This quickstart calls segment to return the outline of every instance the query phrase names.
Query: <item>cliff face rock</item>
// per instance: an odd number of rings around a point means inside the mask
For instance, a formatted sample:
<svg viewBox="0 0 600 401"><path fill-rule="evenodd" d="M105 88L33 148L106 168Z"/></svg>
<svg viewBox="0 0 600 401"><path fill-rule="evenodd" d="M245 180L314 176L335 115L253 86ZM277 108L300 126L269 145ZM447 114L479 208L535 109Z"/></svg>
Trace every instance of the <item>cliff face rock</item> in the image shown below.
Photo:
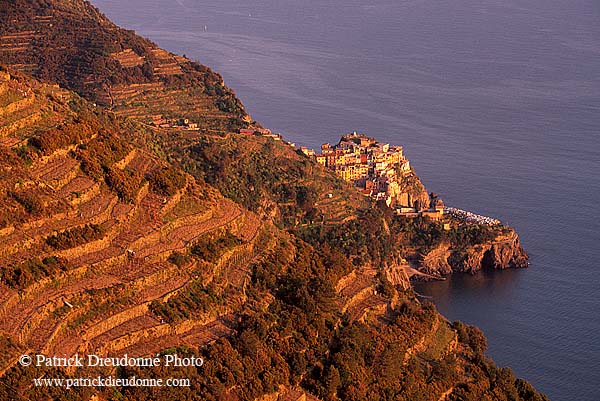
<svg viewBox="0 0 600 401"><path fill-rule="evenodd" d="M482 262L484 268L506 269L507 268L524 268L528 266L528 256L521 245L518 235L514 231L505 239L493 243L484 255Z"/></svg>
<svg viewBox="0 0 600 401"><path fill-rule="evenodd" d="M440 275L445 275L453 272L474 273L483 269L495 269L524 268L528 266L528 256L521 245L518 235L512 230L507 234L500 235L495 239L487 243L470 246L463 249L454 249L450 244L441 244L432 250L423 257L419 270L429 274Z"/></svg>
<svg viewBox="0 0 600 401"><path fill-rule="evenodd" d="M429 195L419 177L412 171L410 174L402 176L396 185L390 189L392 196L395 200L395 203L402 206L407 206L416 208L418 210L429 207Z"/></svg>
<svg viewBox="0 0 600 401"><path fill-rule="evenodd" d="M425 273L433 275L446 275L452 273L453 269L448 260L452 254L452 250L450 244L441 244L425 255L424 256L420 265L419 270Z"/></svg>

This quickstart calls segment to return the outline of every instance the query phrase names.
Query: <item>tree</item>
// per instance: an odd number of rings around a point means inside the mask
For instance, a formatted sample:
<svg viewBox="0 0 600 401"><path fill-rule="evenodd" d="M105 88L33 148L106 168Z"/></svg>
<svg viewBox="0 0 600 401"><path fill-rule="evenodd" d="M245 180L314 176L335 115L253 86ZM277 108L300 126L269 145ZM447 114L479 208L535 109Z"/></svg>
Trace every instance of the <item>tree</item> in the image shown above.
<svg viewBox="0 0 600 401"><path fill-rule="evenodd" d="M336 396L339 386L340 388L341 382L340 375L338 369L332 364L327 370L324 380L325 397L331 400L337 398Z"/></svg>

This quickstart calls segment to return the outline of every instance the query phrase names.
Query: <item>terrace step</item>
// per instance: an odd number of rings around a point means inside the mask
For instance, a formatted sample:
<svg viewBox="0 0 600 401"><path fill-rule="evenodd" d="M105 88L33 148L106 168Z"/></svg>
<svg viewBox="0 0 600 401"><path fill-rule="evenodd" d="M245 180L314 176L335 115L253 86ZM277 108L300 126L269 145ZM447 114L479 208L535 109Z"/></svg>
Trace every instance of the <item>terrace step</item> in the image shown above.
<svg viewBox="0 0 600 401"><path fill-rule="evenodd" d="M230 314L204 324L196 326L186 331L179 333L177 328L167 325L162 325L156 326L152 329L141 332L131 333L128 338L121 338L121 341L109 345L110 352L130 355L135 357L151 355L168 348L184 345L203 347L221 338L232 334L231 322L232 318ZM123 347L130 342L131 345Z"/></svg>
<svg viewBox="0 0 600 401"><path fill-rule="evenodd" d="M102 346L128 334L134 332L146 330L160 324L160 321L154 317L147 314L146 315L138 316L122 323L96 337L92 338L90 342L94 350Z"/></svg>

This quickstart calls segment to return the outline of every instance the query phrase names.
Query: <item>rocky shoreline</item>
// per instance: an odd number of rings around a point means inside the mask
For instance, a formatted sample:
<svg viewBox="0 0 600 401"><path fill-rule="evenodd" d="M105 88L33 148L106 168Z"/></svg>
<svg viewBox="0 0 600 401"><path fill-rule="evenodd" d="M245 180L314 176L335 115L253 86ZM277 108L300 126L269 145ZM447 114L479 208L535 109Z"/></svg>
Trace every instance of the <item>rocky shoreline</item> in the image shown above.
<svg viewBox="0 0 600 401"><path fill-rule="evenodd" d="M503 227L504 232L491 242L469 246L465 248L457 248L448 243L441 243L423 256L418 266L418 271L435 276L442 276L454 273L466 273L473 274L486 269L496 269L500 270L516 268L525 268L529 266L528 255L522 246L518 235L512 228Z"/></svg>

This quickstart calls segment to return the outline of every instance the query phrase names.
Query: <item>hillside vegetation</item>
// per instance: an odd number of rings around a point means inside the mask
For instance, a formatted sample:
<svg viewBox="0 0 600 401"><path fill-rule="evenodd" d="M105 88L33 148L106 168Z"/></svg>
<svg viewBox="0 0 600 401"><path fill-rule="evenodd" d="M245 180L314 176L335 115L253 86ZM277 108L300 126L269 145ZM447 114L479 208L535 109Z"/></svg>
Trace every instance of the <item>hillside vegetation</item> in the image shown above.
<svg viewBox="0 0 600 401"><path fill-rule="evenodd" d="M0 61L9 67L0 69L0 273L0 400L166 400L346 399L353 400L546 400L529 384L485 357L486 339L476 328L446 321L430 303L419 301L406 281L406 259L448 242L458 248L485 244L503 233L442 232L425 220L407 226L382 205L373 204L346 183L285 144L263 137L238 135L236 129L248 123L243 107L218 76L203 66L165 52L144 39L113 25L88 3L80 0L10 0L0 3ZM201 368L97 369L24 368L16 360L23 352L53 355L92 354L140 356L174 352L202 356L206 362ZM85 376L108 373L118 377L186 377L192 386L175 389L134 387L61 389L32 386L32 378ZM148 124L153 115L196 118L198 131Z"/></svg>
<svg viewBox="0 0 600 401"><path fill-rule="evenodd" d="M190 118L202 125L204 130L222 130L235 129L246 125L247 116L242 105L231 90L224 85L222 77L203 65L160 49L153 43L129 31L116 26L87 1L77 0L54 1L42 0L5 0L0 3L0 61L15 70L28 73L42 80L55 83L74 91L94 102L108 107L116 113L147 122L157 119L167 119Z"/></svg>

